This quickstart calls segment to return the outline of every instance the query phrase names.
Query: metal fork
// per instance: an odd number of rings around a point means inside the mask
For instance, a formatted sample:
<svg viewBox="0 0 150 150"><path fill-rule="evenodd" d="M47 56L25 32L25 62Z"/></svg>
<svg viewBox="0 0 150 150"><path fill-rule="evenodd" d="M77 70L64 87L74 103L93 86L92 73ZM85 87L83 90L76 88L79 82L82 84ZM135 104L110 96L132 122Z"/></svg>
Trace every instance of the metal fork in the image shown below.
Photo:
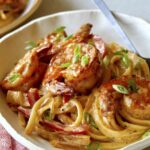
<svg viewBox="0 0 150 150"><path fill-rule="evenodd" d="M139 53L137 49L135 47L131 41L128 37L127 35L123 30L116 20L112 13L109 9L105 2L102 0L94 0L94 1L97 6L103 13L108 20L111 24L115 30L121 37L122 39L131 51L139 55ZM141 56L140 57L146 60L150 68L150 58L145 58Z"/></svg>

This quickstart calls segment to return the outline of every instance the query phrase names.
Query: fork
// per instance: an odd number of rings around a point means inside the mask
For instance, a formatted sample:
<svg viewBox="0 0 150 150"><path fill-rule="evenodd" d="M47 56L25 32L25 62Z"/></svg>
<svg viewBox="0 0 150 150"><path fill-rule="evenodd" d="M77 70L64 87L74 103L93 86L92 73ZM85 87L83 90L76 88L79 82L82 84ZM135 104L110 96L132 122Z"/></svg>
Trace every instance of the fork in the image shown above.
<svg viewBox="0 0 150 150"><path fill-rule="evenodd" d="M131 41L128 37L127 35L123 30L116 20L112 13L109 9L105 2L102 0L94 0L94 1L97 6L103 13L108 20L111 24L115 30L121 37L122 39L131 51L137 54L142 58L146 60L150 68L150 58L147 58L140 56L138 51L135 47Z"/></svg>

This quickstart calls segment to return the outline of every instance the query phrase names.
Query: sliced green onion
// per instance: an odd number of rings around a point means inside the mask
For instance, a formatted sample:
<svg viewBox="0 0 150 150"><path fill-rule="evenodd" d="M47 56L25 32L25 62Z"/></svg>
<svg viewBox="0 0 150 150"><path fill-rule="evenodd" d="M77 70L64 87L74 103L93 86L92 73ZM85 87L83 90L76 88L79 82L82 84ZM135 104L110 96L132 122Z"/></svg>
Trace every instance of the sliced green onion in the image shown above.
<svg viewBox="0 0 150 150"><path fill-rule="evenodd" d="M106 68L109 64L110 60L108 56L105 56L103 60L103 62Z"/></svg>
<svg viewBox="0 0 150 150"><path fill-rule="evenodd" d="M131 92L137 92L138 90L138 88L136 84L135 80L129 80L128 83L128 87Z"/></svg>
<svg viewBox="0 0 150 150"><path fill-rule="evenodd" d="M72 34L70 35L65 38L64 37L64 41L66 41L72 38L74 36Z"/></svg>
<svg viewBox="0 0 150 150"><path fill-rule="evenodd" d="M74 56L72 61L73 63L77 63L78 62L80 58L80 54L78 54Z"/></svg>
<svg viewBox="0 0 150 150"><path fill-rule="evenodd" d="M92 142L87 146L87 150L101 150L101 148L100 143L95 141L96 142Z"/></svg>
<svg viewBox="0 0 150 150"><path fill-rule="evenodd" d="M72 64L69 62L65 63L64 63L60 65L60 68L67 68Z"/></svg>
<svg viewBox="0 0 150 150"><path fill-rule="evenodd" d="M20 79L21 75L17 73L16 73L12 75L9 79L10 82L15 82L19 77Z"/></svg>
<svg viewBox="0 0 150 150"><path fill-rule="evenodd" d="M128 53L128 50L127 50L123 48L122 48L118 51L114 52L114 55L123 55Z"/></svg>
<svg viewBox="0 0 150 150"><path fill-rule="evenodd" d="M76 55L80 54L81 48L82 47L78 44L77 44L74 50L74 55Z"/></svg>
<svg viewBox="0 0 150 150"><path fill-rule="evenodd" d="M89 123L90 121L90 114L86 112L84 114L84 119L86 123Z"/></svg>
<svg viewBox="0 0 150 150"><path fill-rule="evenodd" d="M127 55L125 55L122 57L122 61L125 67L128 67L130 62L130 61Z"/></svg>
<svg viewBox="0 0 150 150"><path fill-rule="evenodd" d="M49 109L45 111L43 115L44 115L44 119L48 120L49 121L53 120L54 116L50 111L50 109Z"/></svg>
<svg viewBox="0 0 150 150"><path fill-rule="evenodd" d="M81 64L82 66L86 66L89 62L89 57L85 55L81 57Z"/></svg>
<svg viewBox="0 0 150 150"><path fill-rule="evenodd" d="M25 48L25 50L30 50L38 46L37 45L34 41L26 41L25 43L27 44Z"/></svg>
<svg viewBox="0 0 150 150"><path fill-rule="evenodd" d="M114 53L114 55L120 55L122 59L121 59L124 66L127 67L129 66L130 60L128 57L128 50L121 48L122 49Z"/></svg>
<svg viewBox="0 0 150 150"><path fill-rule="evenodd" d="M59 42L64 40L64 35L62 34L57 34L54 40L55 43Z"/></svg>
<svg viewBox="0 0 150 150"><path fill-rule="evenodd" d="M124 87L123 85L115 84L114 84L112 85L113 89L114 89L118 92L124 94L129 94L129 92L126 87Z"/></svg>
<svg viewBox="0 0 150 150"><path fill-rule="evenodd" d="M150 130L146 131L142 136L142 139L146 138L150 136Z"/></svg>
<svg viewBox="0 0 150 150"><path fill-rule="evenodd" d="M81 55L80 50L81 52L81 48L79 44L77 45L76 46L74 50L74 56L72 61L73 63L77 63L79 60Z"/></svg>
<svg viewBox="0 0 150 150"><path fill-rule="evenodd" d="M65 26L61 26L61 27L56 28L54 32L57 33L63 32L65 28Z"/></svg>
<svg viewBox="0 0 150 150"><path fill-rule="evenodd" d="M90 126L95 128L98 129L97 125L96 125L94 120L91 115L92 114L90 114L87 112L85 112L84 115L84 119L86 123L90 125Z"/></svg>

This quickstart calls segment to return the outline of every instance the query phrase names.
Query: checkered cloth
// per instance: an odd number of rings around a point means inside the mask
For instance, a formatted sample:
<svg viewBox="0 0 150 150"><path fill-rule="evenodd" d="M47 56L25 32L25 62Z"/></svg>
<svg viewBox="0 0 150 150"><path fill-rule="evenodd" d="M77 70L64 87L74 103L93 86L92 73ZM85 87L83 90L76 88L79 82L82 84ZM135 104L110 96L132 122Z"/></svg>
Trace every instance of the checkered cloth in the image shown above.
<svg viewBox="0 0 150 150"><path fill-rule="evenodd" d="M7 131L3 128L1 124L0 125L0 150L27 150L27 148L26 148L20 144L9 135Z"/></svg>

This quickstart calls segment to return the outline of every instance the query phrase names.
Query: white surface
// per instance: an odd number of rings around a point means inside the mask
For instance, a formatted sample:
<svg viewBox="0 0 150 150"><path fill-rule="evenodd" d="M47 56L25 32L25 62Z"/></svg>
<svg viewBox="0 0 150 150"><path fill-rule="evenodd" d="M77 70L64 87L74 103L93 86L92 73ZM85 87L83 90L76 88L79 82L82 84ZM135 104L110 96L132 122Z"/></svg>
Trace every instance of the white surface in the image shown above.
<svg viewBox="0 0 150 150"><path fill-rule="evenodd" d="M16 27L22 23L34 13L39 6L41 2L41 0L29 0L25 9L19 17L18 17L14 20L5 26L0 28L0 35L2 35L7 32L11 30Z"/></svg>
<svg viewBox="0 0 150 150"><path fill-rule="evenodd" d="M25 52L24 50L24 46L25 41L32 40L36 40L43 37L55 28L62 25L66 26L68 33L74 32L78 29L81 24L89 22L93 24L93 28L92 32L97 34L101 36L106 42L114 41L123 45L123 41L121 40L119 35L114 31L112 27L102 13L99 13L99 11L80 11L78 12L62 13L54 15L41 18L34 21L20 28L4 37L0 41L0 64L4 64L0 68L0 81L4 77L7 72L9 72L13 65ZM14 138L24 145L30 149L43 150L41 149L51 150L55 150L49 144L49 143L37 137L33 137L25 136L22 128L18 125L17 116L9 108L5 102L4 96L0 91L0 121L5 128ZM139 50L142 50L143 53L148 54L150 37L150 25L142 20L136 18L118 14L117 17L119 21L123 26L126 31L129 35L131 39ZM138 149L139 150L149 145L150 145L150 138L147 138L146 140L138 142L128 147L126 150L134 150Z"/></svg>

